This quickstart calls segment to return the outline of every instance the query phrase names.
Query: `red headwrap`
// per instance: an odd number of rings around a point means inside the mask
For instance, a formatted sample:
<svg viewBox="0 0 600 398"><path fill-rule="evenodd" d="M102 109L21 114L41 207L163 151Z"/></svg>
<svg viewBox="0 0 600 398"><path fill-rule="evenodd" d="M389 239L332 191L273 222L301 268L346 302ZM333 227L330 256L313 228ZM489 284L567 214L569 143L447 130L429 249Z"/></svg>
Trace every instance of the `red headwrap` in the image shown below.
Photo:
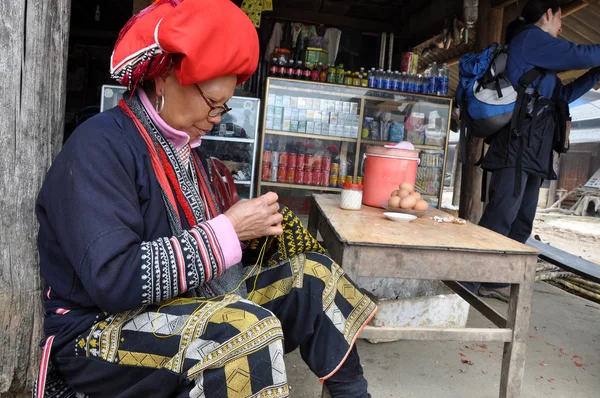
<svg viewBox="0 0 600 398"><path fill-rule="evenodd" d="M181 85L193 84L217 77L233 74L238 76L238 84L242 83L252 75L257 67L259 56L259 45L256 30L251 21L242 10L229 0L159 0L131 18L121 31L111 58L111 76L126 86L135 86L145 80L153 80L165 74L173 61L176 74Z"/></svg>

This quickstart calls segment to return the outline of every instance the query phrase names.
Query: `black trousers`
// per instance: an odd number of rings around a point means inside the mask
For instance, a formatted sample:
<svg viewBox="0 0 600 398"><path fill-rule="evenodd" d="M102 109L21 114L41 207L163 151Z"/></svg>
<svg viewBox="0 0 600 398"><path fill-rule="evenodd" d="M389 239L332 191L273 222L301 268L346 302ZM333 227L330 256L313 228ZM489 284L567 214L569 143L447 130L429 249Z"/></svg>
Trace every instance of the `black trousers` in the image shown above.
<svg viewBox="0 0 600 398"><path fill-rule="evenodd" d="M515 168L503 168L492 172L489 191L489 202L480 221L479 225L522 243L525 243L531 234L535 217L541 182L541 178L523 171L521 177L521 192L515 196ZM479 287L480 283L463 283L470 291L476 291ZM485 283L485 287L504 287L508 284L491 284Z"/></svg>

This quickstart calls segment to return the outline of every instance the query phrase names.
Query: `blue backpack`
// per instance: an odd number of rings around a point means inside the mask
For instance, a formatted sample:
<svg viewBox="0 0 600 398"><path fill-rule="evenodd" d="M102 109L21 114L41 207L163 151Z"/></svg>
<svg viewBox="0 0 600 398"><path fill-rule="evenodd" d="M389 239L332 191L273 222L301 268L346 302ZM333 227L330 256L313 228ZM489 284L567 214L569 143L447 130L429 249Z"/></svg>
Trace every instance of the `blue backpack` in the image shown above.
<svg viewBox="0 0 600 398"><path fill-rule="evenodd" d="M460 109L461 130L460 135L461 161L466 161L466 140L467 134L474 137L489 139L513 120L513 111L518 100L522 99L528 86L544 73L538 68L532 69L524 74L519 82L519 87L515 88L504 74L508 55L508 47L494 42L480 53L468 54L462 57L459 64L459 84L456 90L456 102Z"/></svg>

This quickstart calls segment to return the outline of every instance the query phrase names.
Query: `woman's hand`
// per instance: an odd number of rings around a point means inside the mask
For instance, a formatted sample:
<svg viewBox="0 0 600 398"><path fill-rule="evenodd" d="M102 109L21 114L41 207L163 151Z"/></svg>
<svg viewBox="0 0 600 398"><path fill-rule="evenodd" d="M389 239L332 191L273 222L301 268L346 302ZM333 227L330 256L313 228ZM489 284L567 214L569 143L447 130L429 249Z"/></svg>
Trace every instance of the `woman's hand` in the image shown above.
<svg viewBox="0 0 600 398"><path fill-rule="evenodd" d="M270 192L257 198L249 200L241 200L231 207L225 214L233 226L237 234L240 241L245 241L265 236L281 235L283 231L281 224L283 217L279 212L278 195L272 192Z"/></svg>

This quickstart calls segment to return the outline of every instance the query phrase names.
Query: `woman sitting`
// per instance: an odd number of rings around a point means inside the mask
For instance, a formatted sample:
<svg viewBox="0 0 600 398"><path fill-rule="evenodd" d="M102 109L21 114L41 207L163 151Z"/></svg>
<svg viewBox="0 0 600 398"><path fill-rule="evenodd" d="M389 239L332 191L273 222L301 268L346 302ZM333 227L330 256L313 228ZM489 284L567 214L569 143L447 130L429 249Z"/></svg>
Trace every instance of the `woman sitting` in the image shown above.
<svg viewBox="0 0 600 398"><path fill-rule="evenodd" d="M377 308L332 260L323 255L323 249L288 209L279 207L275 193L239 202L221 214L200 149L201 138L230 110L226 103L236 87L256 71L259 54L257 32L245 14L229 0L160 0L137 15L122 29L111 60L112 76L130 89L118 107L92 118L75 131L47 174L36 208L40 226L38 242L42 274L45 279L45 345L37 396L68 396L76 391L93 397L287 397L289 393L283 355L299 347L304 360L335 397L368 397L367 388L354 342Z"/></svg>

